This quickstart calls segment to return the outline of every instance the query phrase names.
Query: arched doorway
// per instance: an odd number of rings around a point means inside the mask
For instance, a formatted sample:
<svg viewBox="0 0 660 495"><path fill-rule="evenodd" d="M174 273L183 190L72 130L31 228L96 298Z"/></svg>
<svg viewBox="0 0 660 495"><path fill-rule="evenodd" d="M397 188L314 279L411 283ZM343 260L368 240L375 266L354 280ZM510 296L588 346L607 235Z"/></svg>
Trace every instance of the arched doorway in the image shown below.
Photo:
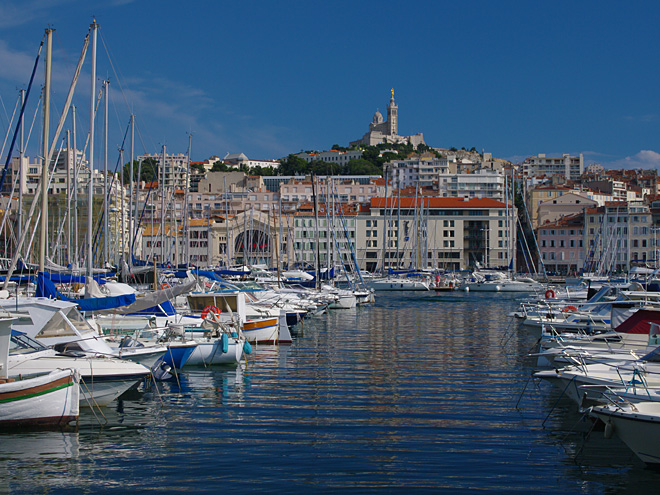
<svg viewBox="0 0 660 495"><path fill-rule="evenodd" d="M250 229L238 234L234 243L234 249L236 261L239 264L251 265L264 264L268 266L272 266L271 244L271 236L266 232L260 229Z"/></svg>

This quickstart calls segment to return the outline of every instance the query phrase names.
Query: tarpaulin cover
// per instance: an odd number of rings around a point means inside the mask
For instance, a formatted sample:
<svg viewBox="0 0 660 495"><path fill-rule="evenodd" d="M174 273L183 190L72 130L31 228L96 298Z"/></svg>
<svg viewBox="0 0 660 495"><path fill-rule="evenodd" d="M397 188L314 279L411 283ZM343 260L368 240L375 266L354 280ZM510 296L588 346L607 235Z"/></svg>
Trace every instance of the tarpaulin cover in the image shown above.
<svg viewBox="0 0 660 495"><path fill-rule="evenodd" d="M135 302L135 294L129 294L100 298L76 299L66 297L58 291L54 283L51 279L51 274L40 272L37 278L37 287L35 297L45 297L53 299L57 299L76 303L81 311L97 311L120 307L129 305Z"/></svg>

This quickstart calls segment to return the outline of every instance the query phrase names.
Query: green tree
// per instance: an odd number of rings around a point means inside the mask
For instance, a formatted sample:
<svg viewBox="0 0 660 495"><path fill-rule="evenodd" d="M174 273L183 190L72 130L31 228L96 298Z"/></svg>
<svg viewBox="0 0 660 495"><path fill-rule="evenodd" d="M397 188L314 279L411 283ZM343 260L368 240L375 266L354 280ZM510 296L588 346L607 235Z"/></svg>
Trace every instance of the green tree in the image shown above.
<svg viewBox="0 0 660 495"><path fill-rule="evenodd" d="M380 167L375 165L371 162L367 160L363 159L353 159L348 162L346 169L346 175L382 175L382 166Z"/></svg>
<svg viewBox="0 0 660 495"><path fill-rule="evenodd" d="M158 181L159 175L159 161L154 158L147 158L142 161L141 166L138 161L134 160L133 163L133 181L139 181L149 182L152 181ZM124 165L123 172L124 183L128 183L130 178L130 162ZM138 178L138 173L140 174Z"/></svg>
<svg viewBox="0 0 660 495"><path fill-rule="evenodd" d="M211 172L226 172L232 170L232 169L225 164L225 163L220 160L217 160L213 165L211 169Z"/></svg>
<svg viewBox="0 0 660 495"><path fill-rule="evenodd" d="M280 160L280 164L279 171L278 175L304 175L308 173L310 169L309 165L304 159L300 158L293 154L289 154L287 158Z"/></svg>
<svg viewBox="0 0 660 495"><path fill-rule="evenodd" d="M191 173L204 174L206 171L205 167L202 164L198 163L195 163L191 164Z"/></svg>

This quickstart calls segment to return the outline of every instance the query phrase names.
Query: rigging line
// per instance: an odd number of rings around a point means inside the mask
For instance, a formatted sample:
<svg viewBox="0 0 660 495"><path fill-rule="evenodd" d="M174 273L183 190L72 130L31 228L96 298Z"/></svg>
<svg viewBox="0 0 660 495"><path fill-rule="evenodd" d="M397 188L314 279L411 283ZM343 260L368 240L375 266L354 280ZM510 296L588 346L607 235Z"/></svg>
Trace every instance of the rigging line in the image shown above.
<svg viewBox="0 0 660 495"><path fill-rule="evenodd" d="M124 100L128 111L132 114L132 109L128 102L117 71L113 62L113 58L108 47L105 42L103 35L102 29L99 29L100 38L103 46L108 57L108 61L117 81L119 88Z"/></svg>
<svg viewBox="0 0 660 495"><path fill-rule="evenodd" d="M106 192L104 200L109 206L110 202L111 193L112 189L115 182L120 160L121 160L121 154L119 154L115 167L112 179ZM122 150L125 144L127 136L130 129L130 122L126 129L122 143L121 148ZM101 222L104 222L104 213L101 213L99 221L98 219L99 224L97 227L99 230Z"/></svg>
<svg viewBox="0 0 660 495"><path fill-rule="evenodd" d="M42 106L41 104L43 96L40 92L40 95L34 112L33 117L28 133L27 137L25 141L25 142L26 147L28 142L29 143L32 132L33 131L36 120L38 113Z"/></svg>
<svg viewBox="0 0 660 495"><path fill-rule="evenodd" d="M138 132L138 136L143 147L144 153L148 149L145 144L144 139L141 132L141 128L137 126L137 122L136 127ZM149 149L157 149L156 145L153 141L150 136L149 137L152 142L152 147ZM134 117L136 117L136 121L137 121L137 116Z"/></svg>
<svg viewBox="0 0 660 495"><path fill-rule="evenodd" d="M50 188L54 176L56 165L59 159L61 148L55 160L51 160L52 164L52 170L48 172L49 178L48 184L44 185L40 183L40 186L43 187ZM30 241L25 258L28 259L29 255L30 255L35 234L39 229L35 227L32 231ZM35 222L35 226L39 226L40 219L42 214L42 210L39 210L37 214L37 218ZM40 188L37 188L37 192L35 193L35 197L39 196ZM20 250L20 246L16 248ZM55 146L55 141L52 145ZM27 231L27 228L24 230Z"/></svg>
<svg viewBox="0 0 660 495"><path fill-rule="evenodd" d="M134 246L137 239L137 235L140 229L142 221L144 217L145 213L153 187L153 183L157 176L157 168L153 166L153 174L152 179L150 182L148 191L144 203L142 211L135 230L131 246L131 253L134 253ZM153 218L152 216L151 229L151 236L153 240ZM153 253L153 244L152 246L152 255Z"/></svg>
<svg viewBox="0 0 660 495"><path fill-rule="evenodd" d="M4 116L6 120L9 121L9 120L5 106L4 101L0 95L0 104L2 105L3 113L4 111ZM7 125L7 133L11 125L11 124L8 121Z"/></svg>
<svg viewBox="0 0 660 495"><path fill-rule="evenodd" d="M1 191L7 171L15 143L17 138L21 120L24 114L26 103L31 90L43 46L45 35L40 44L33 68L30 80L26 93L24 102L21 107L21 111L19 117L19 121L14 134L5 165L0 182L0 189Z"/></svg>
<svg viewBox="0 0 660 495"><path fill-rule="evenodd" d="M18 97L13 111L12 116L7 128L2 146L0 150L0 156L3 156L8 137L10 132L12 123L13 123L17 108L21 99L21 95L19 91L19 95ZM17 128L21 128L18 125ZM4 108L4 104L3 102L3 106Z"/></svg>

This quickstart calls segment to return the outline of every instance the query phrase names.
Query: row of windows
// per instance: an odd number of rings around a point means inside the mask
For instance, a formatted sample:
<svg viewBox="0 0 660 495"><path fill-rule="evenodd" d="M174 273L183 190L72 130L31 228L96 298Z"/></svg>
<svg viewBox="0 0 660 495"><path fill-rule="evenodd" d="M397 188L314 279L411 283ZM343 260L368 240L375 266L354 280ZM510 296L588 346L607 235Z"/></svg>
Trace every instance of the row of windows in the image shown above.
<svg viewBox="0 0 660 495"><path fill-rule="evenodd" d="M577 247L579 248L583 247L583 239L569 239L568 242L568 247L573 248ZM556 241L552 238L548 243L545 239L541 241L541 247L556 247ZM558 247L566 247L566 241L561 238L558 242Z"/></svg>

